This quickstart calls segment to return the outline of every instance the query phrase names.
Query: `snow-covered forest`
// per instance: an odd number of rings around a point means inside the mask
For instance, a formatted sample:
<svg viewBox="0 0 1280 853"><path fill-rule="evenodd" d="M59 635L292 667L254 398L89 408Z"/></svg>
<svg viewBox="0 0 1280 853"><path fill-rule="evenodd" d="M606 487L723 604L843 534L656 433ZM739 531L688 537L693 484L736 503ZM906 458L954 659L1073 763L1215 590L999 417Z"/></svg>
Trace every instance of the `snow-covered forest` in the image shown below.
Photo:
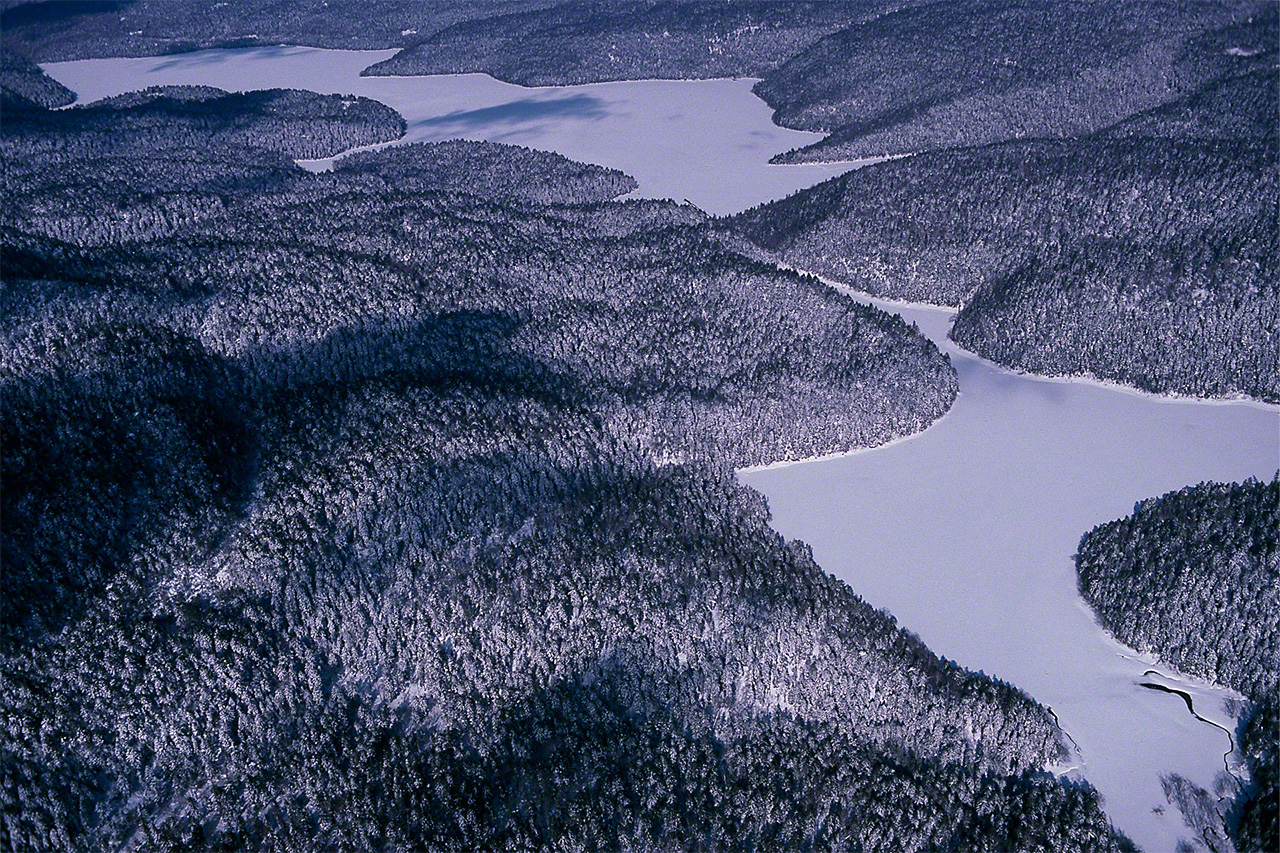
<svg viewBox="0 0 1280 853"><path fill-rule="evenodd" d="M1059 850L1122 848L1090 789L1064 784L1041 769L1065 757L1063 737L1045 710L1015 688L945 662L770 530L763 501L733 481L728 467L868 445L917 431L945 412L957 390L948 360L904 322L745 254L687 206L600 200L629 188L617 173L498 145L452 144L369 153L320 175L293 168L288 157L328 132L331 99L174 90L50 114L30 105L2 129L9 198L43 193L39 207L6 208L3 236L4 591L0 624L4 839L11 848L465 849L546 846L1004 848L1011 839L1050 839ZM157 187L211 200L188 217L124 215ZM396 132L375 109L339 127L363 140ZM302 103L297 122L261 118L284 98ZM90 156L110 133L113 157ZM520 173L536 192L509 192ZM84 195L56 191L69 176ZM181 148L184 166L157 154Z"/></svg>
<svg viewBox="0 0 1280 853"><path fill-rule="evenodd" d="M1280 756L1280 589L1280 476L1268 482L1204 483L1140 502L1130 517L1101 525L1083 537L1076 559L1080 590L1109 631L1138 650L1153 653L1184 671L1240 691L1253 702L1237 734L1252 780L1228 816L1227 827L1240 850L1265 850L1276 837L1280 810L1280 780L1276 769ZM1206 791L1198 795L1213 803Z"/></svg>
<svg viewBox="0 0 1280 853"><path fill-rule="evenodd" d="M1274 70L1243 75L1080 140L1013 142L941 151L866 167L737 216L731 224L789 263L877 295L961 307L951 337L967 349L1007 366L1043 375L1092 375L1149 390L1207 397L1242 395L1280 401L1280 184L1276 158L1277 74Z"/></svg>
<svg viewBox="0 0 1280 853"><path fill-rule="evenodd" d="M1001 365L1039 375L1100 377L1150 391L1280 402L1280 176L1277 165L1277 7L1273 0L958 0L440 0L0 2L0 850L564 850L1133 851L1090 782L1089 758L1052 711L1018 686L940 656L891 614L773 529L766 499L740 482L734 469L926 441L976 404L971 358L943 338L945 315L929 314L930 333L816 276L871 294L955 306L954 342ZM532 98L414 111L313 83L154 87L84 104L36 63L97 57L154 57L245 45L285 55L285 44L383 50L346 57L349 80L413 91L401 75L482 72L521 84L756 76L760 119L830 135L790 154L759 130L703 158L798 164L859 155L902 154L726 219L646 191L627 171L496 141L409 142L415 130L483 124L556 122L609 123L636 101ZM1242 793L1168 777L1165 798L1210 849L1243 852L1276 847L1277 480L1185 488L1087 534L1077 555L1081 593L1118 640L1250 699L1235 740L1252 776ZM663 108L718 110L718 91ZM1062 600L1080 617L1066 546ZM947 489L947 467L932 464L919 479ZM888 502L869 479L853 500Z"/></svg>

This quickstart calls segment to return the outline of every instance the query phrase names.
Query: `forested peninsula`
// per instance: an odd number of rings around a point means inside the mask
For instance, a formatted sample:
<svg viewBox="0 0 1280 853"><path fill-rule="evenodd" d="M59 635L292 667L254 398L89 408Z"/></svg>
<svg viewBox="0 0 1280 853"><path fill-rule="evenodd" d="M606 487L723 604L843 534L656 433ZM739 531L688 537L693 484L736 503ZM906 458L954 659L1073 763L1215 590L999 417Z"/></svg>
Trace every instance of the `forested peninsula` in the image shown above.
<svg viewBox="0 0 1280 853"><path fill-rule="evenodd" d="M1134 649L1155 654L1179 670L1242 692L1253 704L1241 719L1238 749L1247 761L1250 779L1225 823L1239 851L1271 851L1280 839L1280 640L1280 476L1270 482L1204 483L1140 502L1131 516L1096 527L1082 539L1076 559L1081 593L1110 632ZM1192 794L1212 804L1208 791ZM1178 780L1167 780L1166 787L1178 786Z"/></svg>
<svg viewBox="0 0 1280 853"><path fill-rule="evenodd" d="M729 223L786 262L879 296L959 307L951 337L966 348L1004 365L1036 374L1094 376L1152 391L1206 397L1249 396L1272 402L1280 400L1280 175L1277 165L1277 73L1273 70L1233 78L1079 140L1011 142L936 152L868 166L739 215Z"/></svg>

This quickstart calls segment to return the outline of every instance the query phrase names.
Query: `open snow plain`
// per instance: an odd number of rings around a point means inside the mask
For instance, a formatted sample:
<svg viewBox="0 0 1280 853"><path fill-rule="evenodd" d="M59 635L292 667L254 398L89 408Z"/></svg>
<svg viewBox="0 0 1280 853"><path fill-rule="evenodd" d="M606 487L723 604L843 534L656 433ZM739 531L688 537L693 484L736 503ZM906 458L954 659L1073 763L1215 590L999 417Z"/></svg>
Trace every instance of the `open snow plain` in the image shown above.
<svg viewBox="0 0 1280 853"><path fill-rule="evenodd" d="M1173 851L1179 837L1195 837L1163 795L1159 776L1176 772L1212 791L1231 744L1227 732L1190 714L1179 695L1143 688L1142 682L1160 683L1192 694L1196 713L1231 730L1234 721L1223 706L1230 694L1187 680L1109 639L1077 594L1072 556L1082 534L1100 522L1123 516L1141 499L1207 479L1270 478L1280 464L1280 409L1255 404L1169 400L1083 381L1059 381L1020 376L984 362L945 340L951 311L875 301L882 308L902 314L951 355L960 375L961 394L950 413L923 434L878 449L742 473L743 480L767 495L778 531L810 543L819 562L865 598L888 610L939 654L1018 685L1053 710L1078 747L1076 772L1100 789L1115 824L1148 851ZM374 97L402 112L410 126L404 142L467 138L521 144L624 170L641 183L636 195L689 200L711 213L730 213L789 193L857 165L769 167L770 156L818 138L772 125L769 108L750 94L749 80L645 81L528 90L480 75L410 78L360 78L360 70L392 52L266 48L203 52L163 58L93 60L45 65L47 72L88 101L154 85L203 84L232 90L289 87Z"/></svg>

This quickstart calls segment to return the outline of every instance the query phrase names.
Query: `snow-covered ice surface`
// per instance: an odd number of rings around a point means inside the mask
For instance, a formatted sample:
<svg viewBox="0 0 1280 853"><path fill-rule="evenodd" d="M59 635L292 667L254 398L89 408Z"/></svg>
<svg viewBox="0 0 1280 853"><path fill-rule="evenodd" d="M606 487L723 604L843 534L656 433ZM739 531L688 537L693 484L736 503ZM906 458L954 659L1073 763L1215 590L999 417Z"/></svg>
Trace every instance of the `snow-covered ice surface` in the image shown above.
<svg viewBox="0 0 1280 853"><path fill-rule="evenodd" d="M1232 719L1222 706L1230 694L1188 679L1108 638L1076 591L1072 556L1082 534L1096 524L1128 514L1138 500L1207 479L1226 480L1272 476L1280 464L1280 409L1254 404L1163 399L1085 381L1047 380L1013 374L962 351L945 338L952 311L874 301L914 322L952 357L960 376L961 395L947 416L918 436L867 451L741 473L742 480L767 495L778 531L811 544L818 562L876 606L885 607L940 655L1014 683L1051 708L1079 747L1077 770L1101 791L1114 823L1148 851L1172 851L1179 837L1193 835L1163 796L1159 775L1178 772L1210 791L1231 743L1225 731L1190 714L1181 696L1141 687L1142 682L1162 684L1192 694L1197 715L1231 729ZM483 75L410 78L359 78L360 70L392 52L264 48L141 59L114 59L48 64L44 68L85 102L154 85L201 84L232 90L285 87L370 96L400 110L409 124L407 140L482 139L521 144L620 169L640 181L639 195L689 200L711 213L731 212L790 193L855 165L768 166L769 156L818 138L772 125L769 108L750 94L751 80L647 81L536 89L506 85Z"/></svg>
<svg viewBox="0 0 1280 853"><path fill-rule="evenodd" d="M1235 722L1223 703L1236 694L1191 680L1109 638L1077 593L1073 557L1081 536L1095 525L1131 513L1136 501L1208 479L1270 478L1280 466L1280 409L1248 402L1199 402L1158 397L1087 381L1042 379L1015 374L969 354L945 338L953 311L863 299L905 316L951 356L960 378L960 396L947 415L919 435L881 447L823 459L741 472L740 479L767 495L776 530L809 543L818 562L873 604L887 609L937 653L1015 684L1051 708L1078 746L1077 770L1101 791L1113 822L1146 851L1173 851L1179 837L1196 838L1163 795L1160 774L1179 773L1211 792L1232 743L1227 731L1193 717L1180 695L1142 688L1142 682L1157 683L1191 694L1196 714L1232 730Z"/></svg>
<svg viewBox="0 0 1280 853"><path fill-rule="evenodd" d="M773 166L766 162L775 154L817 141L822 135L785 129L772 124L770 108L750 92L755 80L641 81L532 89L504 83L482 74L417 77L359 77L361 70L392 55L395 51L347 51L292 47L270 47L233 50L213 50L165 57L89 60L44 64L45 72L78 94L80 104L156 85L199 84L235 91L282 87L372 97L401 112L408 126L405 142L464 138L508 143L557 152L573 159L621 169L640 183L634 196L687 200L712 214L728 214L780 197L853 168L857 163Z"/></svg>

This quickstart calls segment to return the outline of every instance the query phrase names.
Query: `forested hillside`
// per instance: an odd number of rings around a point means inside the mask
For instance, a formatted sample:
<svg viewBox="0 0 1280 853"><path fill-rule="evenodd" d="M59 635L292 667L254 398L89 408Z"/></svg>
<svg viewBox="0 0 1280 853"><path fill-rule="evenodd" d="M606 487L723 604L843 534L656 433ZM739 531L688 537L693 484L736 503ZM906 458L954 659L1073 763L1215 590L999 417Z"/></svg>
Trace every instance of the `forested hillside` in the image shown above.
<svg viewBox="0 0 1280 853"><path fill-rule="evenodd" d="M1102 135L1118 138L1144 137L1195 140L1229 140L1250 141L1276 148L1280 141L1280 75L1274 66L1221 81L1178 101L1140 113L1104 131Z"/></svg>
<svg viewBox="0 0 1280 853"><path fill-rule="evenodd" d="M1093 793L1042 772L1067 754L1047 712L1014 688L943 661L768 528L764 501L735 482L729 467L874 444L921 429L944 412L957 392L948 360L903 322L738 251L686 206L597 200L627 186L617 175L498 145L423 146L362 155L332 172L311 175L288 162L314 125L261 121L262 101L183 89L2 124L6 185L48 189L45 209L4 210L0 339L0 414L4 438L0 623L0 841L8 849L677 849L1122 850ZM157 186L213 201L196 216L157 220L120 215ZM564 179L562 194L517 189L521 170L532 185ZM229 126L195 120L215 98ZM442 166L472 178L467 193L439 177ZM51 189L62 179L99 193L65 197ZM113 157L90 157L110 129Z"/></svg>
<svg viewBox="0 0 1280 853"><path fill-rule="evenodd" d="M1184 97L1217 80L1254 70L1275 68L1280 34L1274 2L1217 3L1146 0L1139 2L1043 2L1039 0L962 0L909 6L829 36L783 64L757 85L755 91L777 110L776 121L787 127L831 133L819 143L774 158L776 162L830 161L899 154L1025 138L1063 138L1094 132L1140 111Z"/></svg>
<svg viewBox="0 0 1280 853"><path fill-rule="evenodd" d="M541 10L516 12L463 22L435 33L364 72L370 75L417 75L481 71L521 85L559 85L626 79L687 79L762 75L824 36L879 13L893 5L883 0L733 0L681 0L672 3L649 0L570 0Z"/></svg>
<svg viewBox="0 0 1280 853"><path fill-rule="evenodd" d="M1280 474L1269 483L1252 480L1237 484L1205 483L1140 502L1130 517L1099 526L1082 539L1076 560L1081 592L1110 632L1132 647L1155 654L1182 671L1240 691L1254 702L1239 745L1248 760L1253 781L1228 825L1240 851L1268 851L1280 848L1280 784L1277 772L1280 744L1277 710L1280 699L1280 604Z"/></svg>
<svg viewBox="0 0 1280 853"><path fill-rule="evenodd" d="M617 170L573 161L556 154L503 144L455 140L446 142L398 146L384 151L355 153L336 162L344 186L362 179L375 183L386 189L406 192L417 190L453 191L497 199L520 199L548 205L577 204L606 201L628 193L637 188L635 179Z"/></svg>
<svg viewBox="0 0 1280 853"><path fill-rule="evenodd" d="M64 106L73 102L75 98L74 93L48 76L36 65L26 58L7 50L0 50L0 107L7 113L33 106L49 109Z"/></svg>
<svg viewBox="0 0 1280 853"><path fill-rule="evenodd" d="M0 139L0 176L6 196L4 223L79 245L96 245L164 235L185 224L220 213L232 198L290 183L296 170L291 159L334 155L352 147L397 139L404 134L404 121L395 111L374 100L281 90L232 94L206 87L166 87L63 111L7 111Z"/></svg>
<svg viewBox="0 0 1280 853"><path fill-rule="evenodd" d="M5 48L42 62L101 57L166 55L210 48L271 46L283 44L349 49L381 49L407 46L442 28L469 19L551 6L556 0L286 0L264 3L253 0L104 0L3 0L0 4L0 38Z"/></svg>
<svg viewBox="0 0 1280 853"><path fill-rule="evenodd" d="M1051 375L1093 375L1150 390L1209 396L1245 395L1280 400L1280 188L1276 160L1276 71L1238 78L1085 139L1010 143L920 155L864 168L740 215L730 223L790 263L880 296L962 306L951 336L964 347L1013 368Z"/></svg>

